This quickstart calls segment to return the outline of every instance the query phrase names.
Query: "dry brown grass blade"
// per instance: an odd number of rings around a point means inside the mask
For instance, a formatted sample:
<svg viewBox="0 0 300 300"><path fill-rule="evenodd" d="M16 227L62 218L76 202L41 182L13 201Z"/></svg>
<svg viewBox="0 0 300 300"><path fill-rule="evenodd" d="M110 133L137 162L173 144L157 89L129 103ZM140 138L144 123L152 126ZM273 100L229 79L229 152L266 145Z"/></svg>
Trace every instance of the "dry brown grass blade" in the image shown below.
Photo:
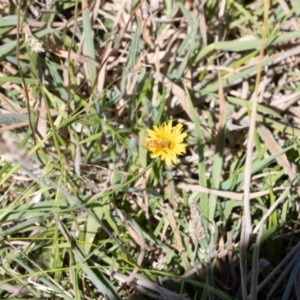
<svg viewBox="0 0 300 300"><path fill-rule="evenodd" d="M244 187L244 209L245 218L243 218L242 229L241 239L240 243L241 247L239 252L240 254L241 285L243 298L247 299L247 250L252 232L252 220L250 208L250 197L249 199L251 180L251 168L253 156L254 137L256 128L256 124L258 105L262 100L263 96L267 83L267 65L264 70L265 74L262 81L261 79L262 75L262 64L263 60L268 28L269 6L270 5L269 1L265 1L264 6L263 25L261 35L261 43L259 51L259 59L256 78L253 102L251 114L246 157ZM255 300L257 297L257 290L259 266L259 255L261 232L260 232L255 243L252 262L252 271L250 291L250 300ZM260 86L262 86L262 90L260 94L258 92Z"/></svg>
<svg viewBox="0 0 300 300"><path fill-rule="evenodd" d="M48 132L48 126L47 113L45 101L46 101L42 95L39 95L39 98L37 102L37 109L38 107L37 114L36 122L35 126L38 138L40 140L44 139ZM43 74L42 69L42 67L40 62L38 59L38 64L39 74ZM45 75L41 75L41 83L44 87L45 85L45 80L44 76Z"/></svg>
<svg viewBox="0 0 300 300"><path fill-rule="evenodd" d="M162 83L166 88L170 89L173 94L177 97L181 104L183 109L189 117L191 121L193 119L190 106L188 99L185 94L184 90L179 86L167 78L163 76L163 74L156 72L154 75L154 79L158 80L157 81Z"/></svg>
<svg viewBox="0 0 300 300"><path fill-rule="evenodd" d="M178 187L179 189L183 189L191 191L195 191L214 195L224 198L233 199L239 201L243 201L244 195L243 193L238 193L226 191L216 190L200 186L200 185L179 184ZM249 194L249 199L253 200L266 195L270 194L270 190L265 190L267 191L262 191ZM273 191L281 191L287 189L285 188L277 187L279 188L274 188Z"/></svg>
<svg viewBox="0 0 300 300"><path fill-rule="evenodd" d="M98 62L93 59L77 53L71 50L69 51L57 49L59 48L55 47L57 48L52 48L50 47L46 49L51 52L57 56L63 58L69 58L82 64L86 64L89 63L93 64L97 67L101 66L100 65Z"/></svg>
<svg viewBox="0 0 300 300"><path fill-rule="evenodd" d="M222 82L220 72L218 69L219 88L218 95L219 93L219 108L220 106L219 113L219 119L217 127L218 133L219 134L224 129L226 121L226 101L224 95L223 87L222 86Z"/></svg>
<svg viewBox="0 0 300 300"><path fill-rule="evenodd" d="M137 274L134 276L134 280L129 285L135 288L141 293L146 295L151 295L150 299L151 298L156 299L171 300L190 300L190 297L186 295L182 294L178 294L163 287L156 283L151 281L148 279ZM106 274L121 282L121 283L125 283L127 281L128 277L128 276L125 275L114 271L108 270L106 270ZM153 291L159 293L160 297L155 295L152 294L154 293L148 294L147 290Z"/></svg>
<svg viewBox="0 0 300 300"><path fill-rule="evenodd" d="M168 219L176 240L176 245L173 246L177 249L177 250L179 253L185 265L185 266L190 268L190 266L185 248L183 245L180 233L180 231L178 228L176 220L173 214L173 211L169 204L165 207L160 206L161 208L167 216Z"/></svg>
<svg viewBox="0 0 300 300"><path fill-rule="evenodd" d="M21 297L26 296L30 297L31 291L29 290L25 287L13 285L12 284L4 283L5 284L0 284L0 289L6 291L10 293L9 298ZM48 295L45 293L43 296L47 297Z"/></svg>
<svg viewBox="0 0 300 300"><path fill-rule="evenodd" d="M262 123L258 127L258 131L260 135L265 142L271 154L275 154L283 150L279 144L278 144L270 130L266 128ZM282 154L276 158L278 164L282 166L286 173L289 177L292 182L294 180L296 176L292 169L290 164L285 154Z"/></svg>
<svg viewBox="0 0 300 300"><path fill-rule="evenodd" d="M234 249L233 245L233 241L231 232L228 232L227 234L227 238L228 248L227 246L228 252L228 259L230 268L230 272L232 277L232 283L231 288L234 288L236 285L236 276L235 272L233 268L233 249Z"/></svg>
<svg viewBox="0 0 300 300"><path fill-rule="evenodd" d="M141 8L141 12L139 16L142 21L141 30L143 39L146 43L153 50L155 46L153 42L154 36L154 32L156 32L156 26L154 21L153 20L154 16L156 15L158 11L151 13L151 7L152 3L150 1L150 7L147 2L144 2Z"/></svg>
<svg viewBox="0 0 300 300"><path fill-rule="evenodd" d="M16 106L14 102L3 94L1 93L0 92L1 107L9 111L15 112L19 112L19 108L17 107ZM27 108L26 111L27 113Z"/></svg>
<svg viewBox="0 0 300 300"><path fill-rule="evenodd" d="M120 45L121 42L125 35L127 29L132 20L132 19L135 15L137 11L141 6L145 0L141 0L137 5L134 10L131 14L129 19L126 24L121 30L119 35L118 36L118 40L115 46L112 49L111 45L108 46L108 50L110 49L110 51L106 51L104 56L99 67L99 71L97 72L96 79L93 85L92 90L93 92L96 85L98 89L98 86L99 78L101 72L104 72L106 64L109 57L113 50L117 50ZM112 39L114 34L116 33L116 28L115 28L118 24L119 23L115 23L115 27L112 31ZM101 78L100 85L100 89L102 85L102 80ZM125 0L121 3L125 4L126 2ZM118 15L120 16L121 10Z"/></svg>
<svg viewBox="0 0 300 300"><path fill-rule="evenodd" d="M137 265L126 280L126 284L129 285L134 279L134 278L138 271L138 267L142 265L145 256L146 246L146 242L144 236L140 234L129 225L126 219L121 211L115 206L114 205L114 209L117 213L122 222L128 231L133 240L135 241L137 245L139 245L141 251L140 251L136 264Z"/></svg>
<svg viewBox="0 0 300 300"><path fill-rule="evenodd" d="M300 92L296 92L288 96L282 97L276 101L276 100L271 103L273 105L271 106L277 107L283 112L287 110L295 103L299 101L300 97ZM293 110L296 107L292 107Z"/></svg>
<svg viewBox="0 0 300 300"><path fill-rule="evenodd" d="M143 253L143 257L144 257L146 245L145 239L142 234L138 234L138 232L131 227L128 223L122 212L114 205L113 206L114 210L116 211L119 217L124 225L128 231L133 240L135 241L137 245L139 245L141 249L141 253ZM143 258L139 261L138 259L137 265L139 265L140 266L143 260Z"/></svg>
<svg viewBox="0 0 300 300"><path fill-rule="evenodd" d="M197 2L197 8L199 15L199 27L203 41L203 47L207 46L208 44L207 31L207 27L205 17L205 5L207 1L208 0L204 0L204 1L195 2L195 5Z"/></svg>
<svg viewBox="0 0 300 300"><path fill-rule="evenodd" d="M34 165L29 156L27 149L20 149L17 144L10 135L7 131L6 131L2 133L0 143L0 153L5 160L9 162L16 162L20 163L24 166L29 169L33 169Z"/></svg>
<svg viewBox="0 0 300 300"><path fill-rule="evenodd" d="M284 192L280 194L280 195L276 201L271 205L267 211L262 217L259 222L255 227L253 230L253 234L255 234L261 230L262 230L265 222L278 207L280 205L290 192L290 188L286 188Z"/></svg>
<svg viewBox="0 0 300 300"><path fill-rule="evenodd" d="M107 61L113 49L113 39L110 39L106 46L102 57L101 58L101 66L98 74L97 85L97 91L102 91L104 87L105 78L106 74L106 69ZM113 27L112 32L116 32L117 28L119 24L122 13L126 4L126 0L122 0L120 3L119 11L115 18L114 19L114 23Z"/></svg>
<svg viewBox="0 0 300 300"><path fill-rule="evenodd" d="M287 15L291 15L291 12L287 3L283 0L278 0L278 2L282 8L283 10L286 14ZM299 30L300 28L300 27L297 21L297 18L293 17L292 16L291 20L290 20L294 28L292 29Z"/></svg>
<svg viewBox="0 0 300 300"><path fill-rule="evenodd" d="M1 126L1 130L11 130L24 127L28 127L29 123L29 121L25 121L27 122L23 122L11 125L7 125Z"/></svg>

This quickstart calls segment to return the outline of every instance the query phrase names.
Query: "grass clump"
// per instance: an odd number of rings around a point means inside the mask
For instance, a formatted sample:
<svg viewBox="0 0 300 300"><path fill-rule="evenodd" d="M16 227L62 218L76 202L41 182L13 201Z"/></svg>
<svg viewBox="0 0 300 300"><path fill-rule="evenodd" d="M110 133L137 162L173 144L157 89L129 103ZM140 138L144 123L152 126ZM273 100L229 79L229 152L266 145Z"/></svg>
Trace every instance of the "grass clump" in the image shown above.
<svg viewBox="0 0 300 300"><path fill-rule="evenodd" d="M299 165L299 62L300 6L297 1L207 1L201 5L193 1L137 2L81 2L63 1L47 3L24 1L20 4L0 2L1 113L0 228L0 299L299 299L299 268L298 215L299 183L297 172Z"/></svg>

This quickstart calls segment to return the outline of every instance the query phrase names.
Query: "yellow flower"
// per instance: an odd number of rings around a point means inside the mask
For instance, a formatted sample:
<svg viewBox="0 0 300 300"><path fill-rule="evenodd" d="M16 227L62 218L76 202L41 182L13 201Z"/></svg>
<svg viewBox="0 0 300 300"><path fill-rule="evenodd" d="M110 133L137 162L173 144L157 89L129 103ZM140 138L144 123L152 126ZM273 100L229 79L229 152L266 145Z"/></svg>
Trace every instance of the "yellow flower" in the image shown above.
<svg viewBox="0 0 300 300"><path fill-rule="evenodd" d="M167 166L170 166L172 163L177 164L177 156L185 153L186 151L187 144L181 142L187 137L187 133L182 133L183 124L179 123L174 127L172 127L172 120L165 122L165 123L159 127L155 126L152 128L155 130L147 129L148 136L145 140L144 148L148 149L151 153L151 158L159 157L166 162Z"/></svg>

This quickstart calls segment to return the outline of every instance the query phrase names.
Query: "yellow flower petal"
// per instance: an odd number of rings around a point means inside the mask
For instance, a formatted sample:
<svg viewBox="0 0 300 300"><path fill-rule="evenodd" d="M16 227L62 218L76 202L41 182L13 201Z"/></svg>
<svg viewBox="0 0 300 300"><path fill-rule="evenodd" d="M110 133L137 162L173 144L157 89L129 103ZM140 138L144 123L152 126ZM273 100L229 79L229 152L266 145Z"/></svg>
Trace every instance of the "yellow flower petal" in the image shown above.
<svg viewBox="0 0 300 300"><path fill-rule="evenodd" d="M171 166L172 162L177 165L178 161L177 156L184 154L186 151L187 143L182 143L187 136L187 133L183 132L183 124L180 123L173 127L172 124L172 120L170 120L158 127L153 125L153 130L147 129L148 136L145 140L145 144L144 148L148 149L151 153L151 158L155 158L159 157L161 160L165 161L167 166Z"/></svg>

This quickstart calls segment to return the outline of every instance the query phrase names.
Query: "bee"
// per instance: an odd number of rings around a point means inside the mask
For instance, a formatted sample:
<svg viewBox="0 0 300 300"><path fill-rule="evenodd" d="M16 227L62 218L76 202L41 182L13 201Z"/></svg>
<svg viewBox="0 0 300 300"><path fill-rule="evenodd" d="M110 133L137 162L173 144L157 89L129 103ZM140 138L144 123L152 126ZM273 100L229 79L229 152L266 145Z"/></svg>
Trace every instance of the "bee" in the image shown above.
<svg viewBox="0 0 300 300"><path fill-rule="evenodd" d="M166 148L170 146L170 142L166 140L156 140L152 139L154 140L150 140L146 142L145 147L148 148Z"/></svg>

